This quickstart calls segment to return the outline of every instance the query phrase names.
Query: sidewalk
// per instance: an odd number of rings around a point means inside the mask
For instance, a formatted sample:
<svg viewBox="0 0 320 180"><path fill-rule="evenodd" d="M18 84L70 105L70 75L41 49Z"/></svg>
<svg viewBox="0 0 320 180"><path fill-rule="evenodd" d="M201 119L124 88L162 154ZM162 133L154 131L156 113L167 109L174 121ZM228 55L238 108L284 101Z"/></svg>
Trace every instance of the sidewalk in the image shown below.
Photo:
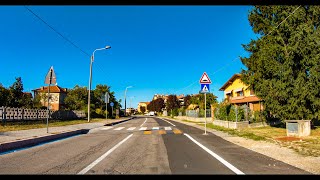
<svg viewBox="0 0 320 180"><path fill-rule="evenodd" d="M74 135L87 133L89 130L100 127L105 126L111 125L126 121L131 119L134 117L124 117L126 118L112 119L108 119L101 122L93 123L89 123L70 125L67 126L53 127L48 126L48 133L47 128L43 128L23 130L18 131L0 132L0 153L6 151L18 148L21 148L34 145L45 142Z"/></svg>

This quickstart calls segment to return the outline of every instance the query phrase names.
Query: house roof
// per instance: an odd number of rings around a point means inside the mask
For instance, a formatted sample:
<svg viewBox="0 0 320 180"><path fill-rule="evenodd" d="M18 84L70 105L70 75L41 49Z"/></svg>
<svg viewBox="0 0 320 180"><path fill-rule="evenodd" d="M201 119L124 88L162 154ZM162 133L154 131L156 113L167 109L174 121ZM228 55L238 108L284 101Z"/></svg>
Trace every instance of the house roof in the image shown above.
<svg viewBox="0 0 320 180"><path fill-rule="evenodd" d="M151 103L149 102L139 102L139 104L146 104L147 105Z"/></svg>
<svg viewBox="0 0 320 180"><path fill-rule="evenodd" d="M241 77L241 74L234 74L219 90L222 91L224 91L227 87L228 86L233 83L233 81L237 78Z"/></svg>
<svg viewBox="0 0 320 180"><path fill-rule="evenodd" d="M234 99L230 100L230 103L235 104L240 103L255 102L261 101L261 99L256 96L247 96L249 97L245 97L240 99Z"/></svg>
<svg viewBox="0 0 320 180"><path fill-rule="evenodd" d="M61 88L60 86L54 85L56 86L50 86L50 93L67 93L67 88ZM31 91L42 92L46 92L44 93L48 92L48 86L44 86L42 87Z"/></svg>

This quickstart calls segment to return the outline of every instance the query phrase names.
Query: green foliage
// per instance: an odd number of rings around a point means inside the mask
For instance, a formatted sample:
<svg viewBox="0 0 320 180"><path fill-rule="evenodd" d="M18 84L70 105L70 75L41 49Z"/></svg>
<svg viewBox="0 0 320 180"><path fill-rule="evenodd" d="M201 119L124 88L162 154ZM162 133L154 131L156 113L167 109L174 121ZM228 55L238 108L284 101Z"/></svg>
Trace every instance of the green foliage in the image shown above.
<svg viewBox="0 0 320 180"><path fill-rule="evenodd" d="M117 101L114 95L114 91L110 92L111 87L104 85L98 84L95 89L91 91L90 104L90 113L92 117L97 117L101 118L106 117L106 109L105 96L106 92L108 92L110 97L109 99L109 103L107 105L108 114L112 114L112 107L110 106L110 102L114 102L114 106L113 109L115 110L121 108L120 101ZM86 87L81 87L77 85L74 88L69 90L67 95L65 99L65 103L67 107L67 109L74 110L82 110L86 112L87 114L88 109L87 104L88 106L88 91Z"/></svg>
<svg viewBox="0 0 320 180"><path fill-rule="evenodd" d="M0 84L0 107L3 106L8 106L9 102L9 98L10 92L9 90L2 86L2 84Z"/></svg>
<svg viewBox="0 0 320 180"><path fill-rule="evenodd" d="M190 98L190 102L191 104L195 104L199 105L200 110L201 109L204 109L204 102L205 102L204 98L204 94L199 94L195 95ZM212 104L216 104L217 102L216 98L218 98L212 93L207 93L206 96L206 109L210 109Z"/></svg>
<svg viewBox="0 0 320 180"><path fill-rule="evenodd" d="M180 108L180 105L179 100L178 100L176 95L169 95L166 103L166 107L168 111L168 112L174 109L176 109Z"/></svg>
<svg viewBox="0 0 320 180"><path fill-rule="evenodd" d="M159 99L153 100L147 105L147 109L150 111L162 112L162 109L165 108L165 104L163 99L161 98L157 98Z"/></svg>
<svg viewBox="0 0 320 180"><path fill-rule="evenodd" d="M67 95L65 99L64 99L67 109L72 110L87 110L84 112L87 112L88 98L88 92L86 87L81 87L77 85L74 88L69 90ZM91 106L90 107L91 109Z"/></svg>
<svg viewBox="0 0 320 180"><path fill-rule="evenodd" d="M192 98L190 95L186 95L184 98L184 106L187 107L191 104L191 98Z"/></svg>
<svg viewBox="0 0 320 180"><path fill-rule="evenodd" d="M214 113L215 119L221 120L236 121L242 121L246 119L245 116L245 106L239 106L237 107L228 103L222 102L215 107L215 109Z"/></svg>
<svg viewBox="0 0 320 180"><path fill-rule="evenodd" d="M140 109L140 111L144 114L146 110L147 109L143 106L141 106Z"/></svg>
<svg viewBox="0 0 320 180"><path fill-rule="evenodd" d="M320 119L320 90L319 86L320 82L320 34L319 30L320 20L320 6L305 5L296 10L289 18L288 15L295 10L298 6L255 6L249 14L249 21L254 33L261 35L261 37L255 40L251 40L249 44L243 45L244 49L249 53L249 57L242 57L241 61L248 68L242 71L242 80L255 90L256 95L264 100L265 110L272 114L272 118L277 118L281 120L292 119L310 119L314 121Z"/></svg>
<svg viewBox="0 0 320 180"><path fill-rule="evenodd" d="M16 80L8 89L4 87L0 84L0 106L4 106L20 108L32 108L33 106L33 102L32 97L33 96L28 93L24 93L23 90L23 85L21 77L17 77Z"/></svg>

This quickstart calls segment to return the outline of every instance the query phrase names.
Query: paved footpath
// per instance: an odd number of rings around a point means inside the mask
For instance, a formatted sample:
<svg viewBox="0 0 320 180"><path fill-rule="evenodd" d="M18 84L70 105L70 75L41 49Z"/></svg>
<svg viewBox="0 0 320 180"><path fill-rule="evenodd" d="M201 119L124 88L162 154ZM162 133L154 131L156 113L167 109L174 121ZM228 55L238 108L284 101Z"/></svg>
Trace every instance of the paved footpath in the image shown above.
<svg viewBox="0 0 320 180"><path fill-rule="evenodd" d="M103 126L117 123L131 119L131 117L122 117L124 118L114 119L109 119L99 122L91 123L87 123L71 125L55 127L50 127L50 123L49 121L48 131L47 133L47 128L40 128L16 131L0 132L0 146L7 143L10 143L23 140L28 140L37 138L42 137L53 136L58 134L62 134L68 132L72 132L82 130L84 129L89 130Z"/></svg>

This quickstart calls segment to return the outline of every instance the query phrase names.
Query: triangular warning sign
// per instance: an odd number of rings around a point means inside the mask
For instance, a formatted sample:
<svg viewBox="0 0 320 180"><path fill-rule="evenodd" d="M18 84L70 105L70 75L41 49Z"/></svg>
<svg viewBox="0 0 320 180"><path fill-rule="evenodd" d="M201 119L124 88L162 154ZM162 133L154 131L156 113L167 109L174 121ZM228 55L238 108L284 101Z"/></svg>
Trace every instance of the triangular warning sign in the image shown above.
<svg viewBox="0 0 320 180"><path fill-rule="evenodd" d="M200 83L203 84L211 84L211 81L206 72L204 72L200 80Z"/></svg>
<svg viewBox="0 0 320 180"><path fill-rule="evenodd" d="M202 92L209 92L208 87L207 89L207 85L204 85L203 90L202 88Z"/></svg>

